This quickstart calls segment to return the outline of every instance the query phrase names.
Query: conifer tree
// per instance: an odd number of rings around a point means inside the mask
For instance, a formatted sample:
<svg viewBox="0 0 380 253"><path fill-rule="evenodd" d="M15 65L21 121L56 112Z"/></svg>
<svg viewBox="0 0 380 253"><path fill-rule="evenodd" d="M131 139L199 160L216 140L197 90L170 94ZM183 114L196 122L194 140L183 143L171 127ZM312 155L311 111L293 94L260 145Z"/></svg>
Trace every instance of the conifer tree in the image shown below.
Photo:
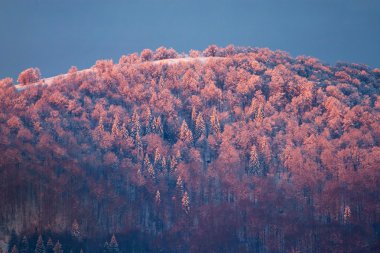
<svg viewBox="0 0 380 253"><path fill-rule="evenodd" d="M203 134L204 136L206 132L205 124L202 114L203 113L199 113L196 119L195 126L195 128L196 138L200 138Z"/></svg>
<svg viewBox="0 0 380 253"><path fill-rule="evenodd" d="M189 144L193 141L193 137L191 132L185 120L184 120L182 124L180 129L180 133L179 137L184 143Z"/></svg>
<svg viewBox="0 0 380 253"><path fill-rule="evenodd" d="M13 251L12 250L13 245L18 245L19 241L19 238L15 230L13 229L12 229L10 238L8 242L9 247L8 248L7 250L9 251Z"/></svg>
<svg viewBox="0 0 380 253"><path fill-rule="evenodd" d="M39 235L36 245L35 249L35 253L46 253L46 252L42 236L40 235Z"/></svg>
<svg viewBox="0 0 380 253"><path fill-rule="evenodd" d="M140 135L138 132L135 137L135 145L138 151L139 158L142 158L143 154L143 146Z"/></svg>
<svg viewBox="0 0 380 253"><path fill-rule="evenodd" d="M150 177L154 179L155 177L155 172L154 168L152 164L150 164L148 168L148 172Z"/></svg>
<svg viewBox="0 0 380 253"><path fill-rule="evenodd" d="M111 135L114 137L112 138L116 138L119 137L121 132L119 128L119 117L116 115L114 119L114 121L112 126Z"/></svg>
<svg viewBox="0 0 380 253"><path fill-rule="evenodd" d="M194 106L192 106L191 117L191 126L192 130L194 130L196 125L197 114L196 110Z"/></svg>
<svg viewBox="0 0 380 253"><path fill-rule="evenodd" d="M28 240L26 236L23 236L22 241L21 239L20 249L20 253L29 253L29 244Z"/></svg>
<svg viewBox="0 0 380 253"><path fill-rule="evenodd" d="M214 106L210 119L211 126L214 134L214 135L219 136L221 130L220 129L220 125L219 120L216 109Z"/></svg>
<svg viewBox="0 0 380 253"><path fill-rule="evenodd" d="M73 237L74 238L78 240L81 240L81 234L79 224L75 218L72 225L71 234Z"/></svg>
<svg viewBox="0 0 380 253"><path fill-rule="evenodd" d="M248 116L250 116L251 118L251 116L255 117L256 109L256 99L254 98L252 98L251 104L249 108L247 114L248 112Z"/></svg>
<svg viewBox="0 0 380 253"><path fill-rule="evenodd" d="M162 170L165 170L167 165L167 164L166 160L164 156L162 156L161 162L161 166Z"/></svg>
<svg viewBox="0 0 380 253"><path fill-rule="evenodd" d="M55 245L53 251L54 249L54 253L63 253L62 248L62 246L58 240Z"/></svg>
<svg viewBox="0 0 380 253"><path fill-rule="evenodd" d="M143 165L145 169L148 169L149 168L151 164L150 159L148 154L146 153L144 157Z"/></svg>
<svg viewBox="0 0 380 253"><path fill-rule="evenodd" d="M140 123L139 116L136 109L135 109L133 113L132 117L131 121L132 119L131 125L132 123L131 129L131 133L133 137L136 137L137 134L140 134L140 127L141 129Z"/></svg>
<svg viewBox="0 0 380 253"><path fill-rule="evenodd" d="M53 242L51 238L49 238L46 246L46 253L54 253L54 247Z"/></svg>
<svg viewBox="0 0 380 253"><path fill-rule="evenodd" d="M115 236L114 233L109 244L110 253L117 253L121 252L119 250L119 247Z"/></svg>
<svg viewBox="0 0 380 253"><path fill-rule="evenodd" d="M182 195L184 190L183 185L182 177L180 176L178 176L176 184L177 191L178 191L180 195Z"/></svg>
<svg viewBox="0 0 380 253"><path fill-rule="evenodd" d="M160 90L162 90L165 86L165 82L163 76L164 75L161 75L159 81L158 85Z"/></svg>
<svg viewBox="0 0 380 253"><path fill-rule="evenodd" d="M157 190L155 196L155 201L158 206L161 202L160 192L161 191Z"/></svg>
<svg viewBox="0 0 380 253"><path fill-rule="evenodd" d="M195 123L197 115L195 107L194 106L192 107L191 118L193 123Z"/></svg>
<svg viewBox="0 0 380 253"><path fill-rule="evenodd" d="M181 158L181 151L178 149L175 154L175 158L178 162Z"/></svg>
<svg viewBox="0 0 380 253"><path fill-rule="evenodd" d="M139 181L141 183L144 177L143 176L141 168L142 167L138 168L137 173L137 178Z"/></svg>
<svg viewBox="0 0 380 253"><path fill-rule="evenodd" d="M104 129L103 116L100 116L98 124L96 128L95 129L94 133L94 137L97 141L101 141L103 139L104 131L105 131Z"/></svg>
<svg viewBox="0 0 380 253"><path fill-rule="evenodd" d="M127 138L129 134L128 131L128 130L125 123L123 123L120 130L120 134L123 138Z"/></svg>
<svg viewBox="0 0 380 253"><path fill-rule="evenodd" d="M258 108L256 113L255 120L256 122L261 123L263 121L264 117L263 105L261 103Z"/></svg>
<svg viewBox="0 0 380 253"><path fill-rule="evenodd" d="M258 175L260 172L260 163L256 147L253 145L251 148L250 152L249 167L249 173L253 174L257 173Z"/></svg>
<svg viewBox="0 0 380 253"><path fill-rule="evenodd" d="M103 116L100 116L99 121L97 128L99 132L104 132L104 129Z"/></svg>
<svg viewBox="0 0 380 253"><path fill-rule="evenodd" d="M156 165L160 162L161 158L160 151L159 153L158 148L156 148L154 152L154 165Z"/></svg>
<svg viewBox="0 0 380 253"><path fill-rule="evenodd" d="M190 211L190 202L189 197L187 192L184 192L182 199L182 207L186 214L188 214Z"/></svg>
<svg viewBox="0 0 380 253"><path fill-rule="evenodd" d="M344 211L343 220L344 218L344 223L346 224L348 223L351 216L351 210L349 206L345 206Z"/></svg>
<svg viewBox="0 0 380 253"><path fill-rule="evenodd" d="M103 249L103 253L110 253L110 249L109 244L108 242L105 242Z"/></svg>
<svg viewBox="0 0 380 253"><path fill-rule="evenodd" d="M157 116L159 117L155 117L153 120L152 132L153 132L161 136L163 135L163 127L161 121L161 117Z"/></svg>
<svg viewBox="0 0 380 253"><path fill-rule="evenodd" d="M175 171L177 164L177 159L173 156L171 156L170 161L170 173L173 173Z"/></svg>
<svg viewBox="0 0 380 253"><path fill-rule="evenodd" d="M159 152L157 147L154 151L153 163L156 169L161 171L162 167L161 166L161 157L160 150Z"/></svg>
<svg viewBox="0 0 380 253"><path fill-rule="evenodd" d="M145 134L148 134L152 132L152 116L150 108L147 109L146 121L145 130Z"/></svg>

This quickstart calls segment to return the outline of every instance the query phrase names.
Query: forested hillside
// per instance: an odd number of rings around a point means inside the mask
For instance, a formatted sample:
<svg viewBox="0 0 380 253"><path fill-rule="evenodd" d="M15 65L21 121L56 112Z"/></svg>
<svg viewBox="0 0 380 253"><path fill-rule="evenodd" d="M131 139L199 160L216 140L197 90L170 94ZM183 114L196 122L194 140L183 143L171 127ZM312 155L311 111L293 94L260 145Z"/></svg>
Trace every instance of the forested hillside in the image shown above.
<svg viewBox="0 0 380 253"><path fill-rule="evenodd" d="M34 252L38 235L47 243L49 237L61 240L65 252L79 253L80 247L85 252L235 252L376 252L380 247L380 70L361 65L340 63L330 67L316 59L302 56L293 58L284 52L265 49L210 46L202 52L191 51L185 60L159 61L183 57L171 49L161 48L121 57L118 63L101 59L87 72L71 68L68 74L52 80L48 87L39 80L39 70L30 70L19 77L20 83L29 88L17 90L14 82L8 78L0 81L0 240L12 234L9 250L15 245L19 250L24 249L22 237L29 238L29 248L22 253ZM109 240L114 233L118 238L118 249L103 246L105 240Z"/></svg>

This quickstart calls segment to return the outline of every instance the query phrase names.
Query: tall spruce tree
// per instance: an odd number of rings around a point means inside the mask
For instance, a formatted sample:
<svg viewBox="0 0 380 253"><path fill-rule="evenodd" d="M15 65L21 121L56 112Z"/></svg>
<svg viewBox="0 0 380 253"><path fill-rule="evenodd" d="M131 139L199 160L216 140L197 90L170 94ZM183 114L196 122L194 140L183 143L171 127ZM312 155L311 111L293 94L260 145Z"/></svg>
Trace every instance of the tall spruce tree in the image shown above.
<svg viewBox="0 0 380 253"><path fill-rule="evenodd" d="M12 230L11 234L10 239L8 242L8 252L11 252L12 250L12 248L14 245L18 245L19 239L19 238L15 230Z"/></svg>
<svg viewBox="0 0 380 253"><path fill-rule="evenodd" d="M43 235L39 235L36 245L35 249L35 253L46 253L46 252L42 236Z"/></svg>
<svg viewBox="0 0 380 253"><path fill-rule="evenodd" d="M184 192L182 199L182 207L186 214L188 214L190 211L190 200L187 192Z"/></svg>
<svg viewBox="0 0 380 253"><path fill-rule="evenodd" d="M103 253L110 253L110 248L108 242L105 242L104 246L103 247Z"/></svg>
<svg viewBox="0 0 380 253"><path fill-rule="evenodd" d="M55 245L53 251L54 249L54 253L63 253L62 246L58 240Z"/></svg>
<svg viewBox="0 0 380 253"><path fill-rule="evenodd" d="M251 148L250 153L249 166L248 173L253 174L261 174L261 172L260 168L261 168L259 159L257 151L256 146L253 145Z"/></svg>
<svg viewBox="0 0 380 253"><path fill-rule="evenodd" d="M20 244L20 251L18 252L23 253L29 253L29 244L28 240L26 236L23 236L23 237Z"/></svg>
<svg viewBox="0 0 380 253"><path fill-rule="evenodd" d="M73 222L71 231L71 235L74 236L72 237L79 241L81 240L81 234L79 224L76 219Z"/></svg>
<svg viewBox="0 0 380 253"><path fill-rule="evenodd" d="M110 253L118 253L120 252L119 247L115 236L113 233L111 240L109 244Z"/></svg>
<svg viewBox="0 0 380 253"><path fill-rule="evenodd" d="M51 238L49 238L46 246L46 253L54 253L54 247L53 242Z"/></svg>

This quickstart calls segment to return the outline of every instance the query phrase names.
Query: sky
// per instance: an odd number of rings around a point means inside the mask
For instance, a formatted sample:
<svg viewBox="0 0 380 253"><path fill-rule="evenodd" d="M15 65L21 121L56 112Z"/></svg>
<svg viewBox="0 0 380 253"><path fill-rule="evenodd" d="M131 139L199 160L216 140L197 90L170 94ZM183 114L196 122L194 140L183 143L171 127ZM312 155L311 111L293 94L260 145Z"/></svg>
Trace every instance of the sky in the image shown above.
<svg viewBox="0 0 380 253"><path fill-rule="evenodd" d="M375 67L380 67L380 0L122 0L0 0L0 78L11 77L15 79L22 70L31 67L39 67L44 78L65 72L72 66L76 66L80 69L91 67L99 59L113 59L116 63L121 55L140 51L145 48L155 49L161 46L171 47L180 52L187 52L191 49L202 50L212 43L222 47L231 44L238 46L266 47L275 50L288 51L293 56L304 55L318 57L321 61L332 65L339 61L360 63Z"/></svg>

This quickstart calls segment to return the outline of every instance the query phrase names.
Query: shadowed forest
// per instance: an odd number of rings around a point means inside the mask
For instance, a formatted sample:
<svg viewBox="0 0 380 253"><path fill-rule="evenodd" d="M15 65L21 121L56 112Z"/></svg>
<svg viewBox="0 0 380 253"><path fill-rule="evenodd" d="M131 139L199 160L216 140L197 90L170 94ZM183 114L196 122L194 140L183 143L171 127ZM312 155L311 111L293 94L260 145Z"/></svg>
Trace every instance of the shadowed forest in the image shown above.
<svg viewBox="0 0 380 253"><path fill-rule="evenodd" d="M20 74L18 83L26 89L18 90L11 78L0 80L0 238L8 241L7 246L0 250L16 253L85 253L174 252L178 253L213 252L217 253L250 252L270 253L279 252L377 252L380 247L380 70L357 64L339 63L334 66L327 65L314 58L301 56L293 58L285 52L259 48L219 47L213 45L202 51L190 51L187 56L162 47L154 51L146 49L141 52L121 57L118 63L101 59L88 71L79 71L73 66L66 75L55 78L49 86L45 85L38 69L29 69ZM164 59L179 59L169 62Z"/></svg>

